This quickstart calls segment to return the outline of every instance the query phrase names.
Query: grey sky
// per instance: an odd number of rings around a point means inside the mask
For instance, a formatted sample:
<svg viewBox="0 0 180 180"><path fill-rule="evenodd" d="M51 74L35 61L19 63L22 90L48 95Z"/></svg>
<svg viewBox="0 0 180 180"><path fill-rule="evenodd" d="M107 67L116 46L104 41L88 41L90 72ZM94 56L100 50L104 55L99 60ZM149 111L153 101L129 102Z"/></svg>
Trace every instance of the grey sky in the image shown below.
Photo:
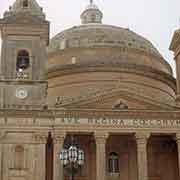
<svg viewBox="0 0 180 180"><path fill-rule="evenodd" d="M168 50L169 46L174 30L180 27L180 0L94 0L95 2L104 13L103 23L108 24L129 28L139 34L150 40L154 45L171 65L174 66L173 54ZM38 2L43 8L48 20L51 21L51 37L63 30L72 26L80 24L80 13L84 10L85 6L89 3L89 0L37 0ZM2 18L4 11L16 0L0 0L0 14Z"/></svg>

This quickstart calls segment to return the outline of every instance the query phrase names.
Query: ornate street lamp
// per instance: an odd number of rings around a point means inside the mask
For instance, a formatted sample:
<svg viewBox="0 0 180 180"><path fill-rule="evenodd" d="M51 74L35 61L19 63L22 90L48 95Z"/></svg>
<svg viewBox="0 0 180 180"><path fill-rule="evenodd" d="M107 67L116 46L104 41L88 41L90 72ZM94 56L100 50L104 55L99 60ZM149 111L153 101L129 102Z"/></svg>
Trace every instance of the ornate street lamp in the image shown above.
<svg viewBox="0 0 180 180"><path fill-rule="evenodd" d="M67 149L63 149L60 153L60 159L65 169L67 170L68 174L70 174L70 180L74 180L74 177L76 173L77 173L79 168L84 164L85 157L84 152L82 149L80 149L74 145L73 138L72 136L71 140L71 144L69 148Z"/></svg>

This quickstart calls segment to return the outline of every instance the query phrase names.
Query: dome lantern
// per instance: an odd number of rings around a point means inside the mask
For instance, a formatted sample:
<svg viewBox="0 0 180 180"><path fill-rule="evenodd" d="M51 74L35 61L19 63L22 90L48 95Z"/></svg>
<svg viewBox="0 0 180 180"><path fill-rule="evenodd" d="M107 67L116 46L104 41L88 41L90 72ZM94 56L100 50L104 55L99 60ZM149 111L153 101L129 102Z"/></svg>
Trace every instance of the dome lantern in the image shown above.
<svg viewBox="0 0 180 180"><path fill-rule="evenodd" d="M99 10L98 6L94 4L93 0L90 0L90 3L82 13L81 16L81 20L82 24L97 23L102 23L103 13Z"/></svg>

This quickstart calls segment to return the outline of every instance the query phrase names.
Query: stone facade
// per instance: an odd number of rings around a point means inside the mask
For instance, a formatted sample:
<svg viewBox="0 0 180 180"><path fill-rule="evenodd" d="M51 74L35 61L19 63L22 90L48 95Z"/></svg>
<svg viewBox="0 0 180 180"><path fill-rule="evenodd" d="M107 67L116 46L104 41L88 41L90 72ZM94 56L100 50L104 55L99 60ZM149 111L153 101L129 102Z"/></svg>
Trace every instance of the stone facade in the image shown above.
<svg viewBox="0 0 180 180"><path fill-rule="evenodd" d="M85 153L85 163L76 175L75 179L82 180L180 180L180 116L179 95L180 91L179 62L179 49L180 45L179 38L179 30L175 32L170 49L174 51L177 70L177 79L173 78L171 67L149 41L129 30L117 27L102 24L102 13L92 1L81 15L83 25L74 27L59 34L52 39L49 45L49 23L46 19L42 9L35 0L17 0L0 21L1 34L3 39L0 71L0 180L65 180L69 178L65 169L59 159L59 154L65 146L69 137L73 135L76 140Z"/></svg>

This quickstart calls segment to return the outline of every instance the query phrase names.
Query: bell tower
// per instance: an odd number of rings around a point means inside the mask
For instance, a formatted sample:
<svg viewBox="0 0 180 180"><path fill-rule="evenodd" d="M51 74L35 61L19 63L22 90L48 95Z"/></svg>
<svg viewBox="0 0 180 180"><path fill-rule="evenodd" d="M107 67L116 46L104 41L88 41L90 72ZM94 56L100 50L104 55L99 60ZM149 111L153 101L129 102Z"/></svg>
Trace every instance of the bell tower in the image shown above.
<svg viewBox="0 0 180 180"><path fill-rule="evenodd" d="M9 108L10 107L18 107L22 106L35 107L42 108L46 103L46 94L47 86L46 67L47 61L46 48L49 42L49 22L45 20L45 15L42 9L35 0L16 0L12 7L8 8L10 9L4 13L3 19L0 19L0 26L2 42L1 55L0 73L1 77L0 98L1 107Z"/></svg>

